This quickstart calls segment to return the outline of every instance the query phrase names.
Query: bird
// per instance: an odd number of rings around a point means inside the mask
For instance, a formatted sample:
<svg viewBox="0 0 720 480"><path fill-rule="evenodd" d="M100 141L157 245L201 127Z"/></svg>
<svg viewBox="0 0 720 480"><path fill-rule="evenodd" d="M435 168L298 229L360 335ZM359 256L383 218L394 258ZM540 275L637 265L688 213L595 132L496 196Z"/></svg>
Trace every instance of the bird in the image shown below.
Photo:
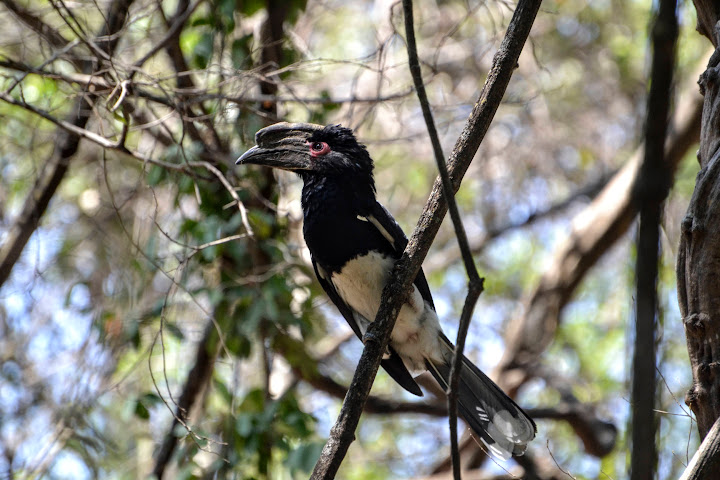
<svg viewBox="0 0 720 480"><path fill-rule="evenodd" d="M374 164L366 147L358 142L352 130L343 126L280 122L261 129L255 135L256 144L237 159L236 164L254 164L295 172L302 180L301 202L303 214L303 235L311 256L313 268L319 283L358 337L362 338L379 309L382 291L396 262L401 256L408 241L402 229L385 207L377 201L373 172ZM414 395L423 395L412 374L428 370L444 390L448 388L454 345L442 332L427 280L421 268L414 281L413 288L399 312L381 365L398 384ZM525 453L528 444L537 434L536 424L525 412L473 363L463 355L457 396L459 412L493 457L505 460Z"/></svg>

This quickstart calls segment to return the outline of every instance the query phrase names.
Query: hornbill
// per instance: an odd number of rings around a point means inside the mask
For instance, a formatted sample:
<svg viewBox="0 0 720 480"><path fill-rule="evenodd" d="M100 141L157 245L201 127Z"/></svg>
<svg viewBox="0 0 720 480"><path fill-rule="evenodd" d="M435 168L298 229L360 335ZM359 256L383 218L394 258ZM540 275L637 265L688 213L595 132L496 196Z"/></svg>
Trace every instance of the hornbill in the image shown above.
<svg viewBox="0 0 720 480"><path fill-rule="evenodd" d="M303 231L316 275L322 287L360 339L377 314L382 292L395 262L400 258L408 240L393 217L376 199L372 160L365 146L358 143L352 131L338 125L324 126L300 123L278 123L257 131L256 145L242 155L235 163L262 165L295 172L303 179L301 201L304 217ZM409 371L429 370L442 387L447 389L454 346L442 332L424 273L421 269L414 280L413 287L397 318L382 365L394 380L411 393L422 397L422 392ZM523 454L536 432L535 422L475 365L463 356L458 393L459 412L493 455L503 459Z"/></svg>

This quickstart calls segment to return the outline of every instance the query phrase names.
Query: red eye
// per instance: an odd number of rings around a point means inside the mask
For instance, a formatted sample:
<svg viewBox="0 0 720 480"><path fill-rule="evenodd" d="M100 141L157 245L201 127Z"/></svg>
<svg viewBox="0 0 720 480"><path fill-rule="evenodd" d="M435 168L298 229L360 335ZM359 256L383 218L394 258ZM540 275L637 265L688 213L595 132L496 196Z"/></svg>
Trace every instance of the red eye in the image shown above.
<svg viewBox="0 0 720 480"><path fill-rule="evenodd" d="M325 142L308 142L310 149L310 154L312 157L316 157L324 155L330 152L330 146Z"/></svg>

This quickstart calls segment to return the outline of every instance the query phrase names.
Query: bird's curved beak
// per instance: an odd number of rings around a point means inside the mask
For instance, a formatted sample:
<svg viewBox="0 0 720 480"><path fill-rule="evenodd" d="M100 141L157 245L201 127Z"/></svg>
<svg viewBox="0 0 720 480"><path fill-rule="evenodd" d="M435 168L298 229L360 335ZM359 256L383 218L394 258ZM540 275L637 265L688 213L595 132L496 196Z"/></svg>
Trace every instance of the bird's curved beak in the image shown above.
<svg viewBox="0 0 720 480"><path fill-rule="evenodd" d="M241 155L236 161L235 164L238 165L245 163L253 163L251 159L255 157L261 156L263 152L259 146L254 146Z"/></svg>
<svg viewBox="0 0 720 480"><path fill-rule="evenodd" d="M292 171L305 170L311 169L310 158L307 152L307 146L301 149L297 148L288 148L288 145L272 148L267 148L255 146L248 150L237 159L235 165L246 164L252 164Z"/></svg>
<svg viewBox="0 0 720 480"><path fill-rule="evenodd" d="M313 132L324 127L318 125L281 122L262 129L256 133L256 140L257 146L252 147L237 159L236 164L249 164L260 165L292 171L312 170L312 166L307 140Z"/></svg>

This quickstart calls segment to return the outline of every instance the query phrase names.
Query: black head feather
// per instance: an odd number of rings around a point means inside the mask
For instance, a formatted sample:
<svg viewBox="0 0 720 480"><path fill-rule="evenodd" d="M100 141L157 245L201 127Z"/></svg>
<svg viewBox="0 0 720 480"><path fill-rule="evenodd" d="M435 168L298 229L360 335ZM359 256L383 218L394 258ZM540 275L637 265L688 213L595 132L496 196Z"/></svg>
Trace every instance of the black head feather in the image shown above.
<svg viewBox="0 0 720 480"><path fill-rule="evenodd" d="M327 174L333 172L363 174L372 177L373 167L373 162L365 146L359 143L351 129L337 125L329 125L321 129L314 131L308 139L308 143L324 142L329 145L331 152L323 157L319 157L315 159L318 172Z"/></svg>

